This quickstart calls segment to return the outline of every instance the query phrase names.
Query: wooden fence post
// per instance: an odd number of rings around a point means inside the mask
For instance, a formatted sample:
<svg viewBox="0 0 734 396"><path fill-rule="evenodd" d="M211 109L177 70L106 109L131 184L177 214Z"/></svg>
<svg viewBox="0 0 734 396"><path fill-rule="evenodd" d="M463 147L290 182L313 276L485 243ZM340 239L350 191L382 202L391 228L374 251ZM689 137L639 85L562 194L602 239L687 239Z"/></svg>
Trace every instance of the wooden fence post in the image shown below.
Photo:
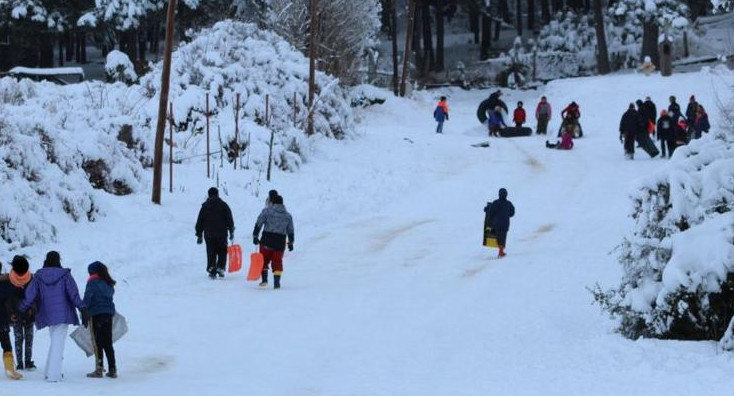
<svg viewBox="0 0 734 396"><path fill-rule="evenodd" d="M239 118L240 96L240 93L236 93L235 112L235 132L234 155L234 169L237 170L237 159L239 155L239 142L238 138L239 132L238 124Z"/></svg>
<svg viewBox="0 0 734 396"><path fill-rule="evenodd" d="M210 171L210 124L209 119L210 115L209 104L209 93L206 93L206 107L205 111L206 125L206 146L207 168L207 178L211 178Z"/></svg>

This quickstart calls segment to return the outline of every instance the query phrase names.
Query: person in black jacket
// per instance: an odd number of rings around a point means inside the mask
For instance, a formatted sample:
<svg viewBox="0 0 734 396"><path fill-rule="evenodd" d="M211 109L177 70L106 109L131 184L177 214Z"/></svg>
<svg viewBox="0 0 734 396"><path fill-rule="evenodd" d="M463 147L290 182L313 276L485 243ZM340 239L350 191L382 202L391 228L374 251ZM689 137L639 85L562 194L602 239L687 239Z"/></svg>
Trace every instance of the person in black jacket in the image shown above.
<svg viewBox="0 0 734 396"><path fill-rule="evenodd" d="M499 189L499 198L486 206L485 211L488 217L488 222L493 232L497 237L499 248L499 258L504 257L506 254L505 250L507 234L509 229L510 222L510 218L514 216L515 212L514 205L507 199L508 191L504 188Z"/></svg>
<svg viewBox="0 0 734 396"><path fill-rule="evenodd" d="M230 241L234 239L234 224L232 214L228 205L222 200L219 197L217 189L212 187L208 191L208 199L202 204L195 227L197 242L200 245L205 239L207 254L207 271L210 277L214 278L218 275L223 278L226 264L227 254L227 232L229 232Z"/></svg>
<svg viewBox="0 0 734 396"><path fill-rule="evenodd" d="M11 379L18 380L23 376L15 370L14 364L14 360L10 338L9 331L10 316L6 307L8 302L14 293L13 287L6 274L0 280L0 345L2 349L2 361L5 374ZM2 269L2 263L0 263L0 273Z"/></svg>
<svg viewBox="0 0 734 396"><path fill-rule="evenodd" d="M502 92L499 89L490 95L489 98L483 101L478 108L477 113L478 118L481 123L485 123L489 118L488 114L495 110L498 106L503 109L505 113L509 113L506 103L499 98L502 96Z"/></svg>
<svg viewBox="0 0 734 396"><path fill-rule="evenodd" d="M673 120L666 110L663 110L660 118L657 122L657 137L660 142L662 158L666 158L666 146L669 153L669 157L672 156L675 146L675 133L674 131L675 125Z"/></svg>
<svg viewBox="0 0 734 396"><path fill-rule="evenodd" d="M679 117L681 116L681 110L680 106L676 101L676 97L671 95L669 99L670 103L668 107L668 112L669 114L672 118L674 122L677 122Z"/></svg>
<svg viewBox="0 0 734 396"><path fill-rule="evenodd" d="M699 105L696 100L694 95L691 95L688 106L687 105L686 114L685 112L686 119L689 125L693 124L696 117L696 112L698 108Z"/></svg>
<svg viewBox="0 0 734 396"><path fill-rule="evenodd" d="M649 123L645 124L652 126L652 131L655 132L654 128L656 124L657 120L657 108L656 106L648 95L643 103L643 110Z"/></svg>
<svg viewBox="0 0 734 396"><path fill-rule="evenodd" d="M622 117L619 128L620 134L620 140L623 140L624 144L625 156L629 159L634 159L635 143L635 137L637 133L639 133L642 127L642 122L640 116L633 103L630 103L629 107Z"/></svg>

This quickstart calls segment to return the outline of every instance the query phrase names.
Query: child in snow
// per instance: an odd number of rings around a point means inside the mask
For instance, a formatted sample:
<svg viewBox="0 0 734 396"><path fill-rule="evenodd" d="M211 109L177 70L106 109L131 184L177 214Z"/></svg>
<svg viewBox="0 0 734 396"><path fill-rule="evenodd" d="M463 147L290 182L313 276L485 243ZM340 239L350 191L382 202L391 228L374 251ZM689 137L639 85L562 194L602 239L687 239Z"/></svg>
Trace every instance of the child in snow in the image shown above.
<svg viewBox="0 0 734 396"><path fill-rule="evenodd" d="M651 58L648 56L644 56L644 61L640 68L646 76L650 75L656 70L656 66L652 63Z"/></svg>
<svg viewBox="0 0 734 396"><path fill-rule="evenodd" d="M573 127L572 126L563 130L562 135L560 142L554 143L553 144L546 140L546 147L549 148L563 150L571 150L574 145L572 135L572 130L568 130Z"/></svg>
<svg viewBox="0 0 734 396"><path fill-rule="evenodd" d="M674 128L674 149L681 146L688 144L688 127L687 123L682 116L677 123Z"/></svg>
<svg viewBox="0 0 734 396"><path fill-rule="evenodd" d="M7 275L3 275L0 281L0 344L3 354L2 358L5 373L10 379L17 380L21 379L22 375L15 370L12 348L9 330L10 316L6 307L13 294L13 288L9 281ZM2 272L2 263L0 263L0 272Z"/></svg>
<svg viewBox="0 0 734 396"><path fill-rule="evenodd" d="M449 109L447 103L447 98L444 96L442 96L435 109L433 114L436 121L437 125L436 133L442 133L443 129L443 123L449 119Z"/></svg>
<svg viewBox="0 0 734 396"><path fill-rule="evenodd" d="M535 116L538 124L537 127L537 134L547 134L547 127L552 115L551 105L547 101L546 97L543 96L538 104L536 108Z"/></svg>
<svg viewBox="0 0 734 396"><path fill-rule="evenodd" d="M25 315L21 314L16 309L25 296L25 291L32 278L32 274L29 270L29 263L25 257L16 255L11 262L12 269L9 274L9 281L14 288L14 292L10 300L10 314L15 340L15 348L17 364L16 370L23 370L34 371L36 367L32 359L32 353L36 306L32 306Z"/></svg>
<svg viewBox="0 0 734 396"><path fill-rule="evenodd" d="M88 266L89 275L83 299L91 316L90 321L95 357L95 370L86 376L90 378L102 378L104 374L103 359L106 355L108 365L107 377L117 378L117 369L112 335L113 319L115 312L115 306L113 300L115 282L110 275L107 267L99 261L95 261Z"/></svg>
<svg viewBox="0 0 734 396"><path fill-rule="evenodd" d="M506 254L505 250L507 234L509 229L510 219L515 213L515 209L513 205L507 198L508 193L505 188L501 188L498 195L499 195L498 199L489 204L485 208L485 212L488 217L488 221L493 233L496 235L499 247L499 253L498 257L504 257Z"/></svg>
<svg viewBox="0 0 734 396"><path fill-rule="evenodd" d="M489 129L489 135L492 136L498 137L500 131L503 127L507 127L503 120L502 113L501 114L502 109L500 106L496 106L490 115L488 123Z"/></svg>
<svg viewBox="0 0 734 396"><path fill-rule="evenodd" d="M513 120L515 124L517 130L521 129L526 120L526 113L523 107L523 102L519 101L513 115Z"/></svg>
<svg viewBox="0 0 734 396"><path fill-rule="evenodd" d="M294 229L292 217L285 209L283 198L278 195L272 199L272 206L263 209L256 222L253 233L253 243L260 246L259 250L264 259L264 266L261 274L262 280L259 286L262 288L266 288L268 284L268 267L272 262L272 267L274 278L274 289L280 289L280 281L283 270L283 256L286 246L290 252L293 250L294 237ZM260 240L260 232L262 228L262 235Z"/></svg>
<svg viewBox="0 0 734 396"><path fill-rule="evenodd" d="M82 324L86 326L88 322L88 312L84 303L79 295L76 283L69 269L61 268L59 252L51 251L47 253L43 268L36 272L27 287L25 296L19 307L20 314L26 314L34 303L38 303L38 310L36 316L36 326L39 331L49 326L50 343L45 372L46 382L60 382L63 377L62 371L63 355L69 325L80 325L75 308L81 312Z"/></svg>

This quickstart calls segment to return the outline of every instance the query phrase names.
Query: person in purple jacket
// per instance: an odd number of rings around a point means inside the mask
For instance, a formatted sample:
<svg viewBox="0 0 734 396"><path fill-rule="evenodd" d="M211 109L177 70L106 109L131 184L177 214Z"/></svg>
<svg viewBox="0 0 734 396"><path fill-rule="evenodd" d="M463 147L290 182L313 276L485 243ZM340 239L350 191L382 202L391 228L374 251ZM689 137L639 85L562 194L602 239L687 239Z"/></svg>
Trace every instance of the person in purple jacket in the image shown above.
<svg viewBox="0 0 734 396"><path fill-rule="evenodd" d="M76 283L69 269L61 268L60 254L54 250L47 253L42 269L36 272L27 287L25 296L19 307L19 311L25 313L33 303L37 303L36 326L38 330L49 327L50 343L45 369L45 379L49 382L58 382L63 378L62 371L62 366L64 347L69 325L80 325L75 308L80 310L82 318L82 323L86 328L89 317L85 304L80 297Z"/></svg>

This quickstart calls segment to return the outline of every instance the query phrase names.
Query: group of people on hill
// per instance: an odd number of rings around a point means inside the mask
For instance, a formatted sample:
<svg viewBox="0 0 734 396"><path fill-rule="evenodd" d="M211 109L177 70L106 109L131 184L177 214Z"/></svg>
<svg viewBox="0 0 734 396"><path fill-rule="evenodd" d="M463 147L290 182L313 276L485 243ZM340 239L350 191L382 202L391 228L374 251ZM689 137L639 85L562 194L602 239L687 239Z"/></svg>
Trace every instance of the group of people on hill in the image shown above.
<svg viewBox="0 0 734 396"><path fill-rule="evenodd" d="M98 261L88 264L88 277L83 298L79 294L76 282L69 269L62 267L60 253L50 250L46 255L43 266L34 273L30 272L30 265L27 257L18 254L12 258L9 273L0 275L0 341L2 345L4 371L9 378L17 380L23 377L19 371L32 371L36 369L33 357L34 324L39 331L45 328L49 328L50 342L44 372L45 381L57 382L63 379L62 365L65 344L69 325L90 327L95 358L95 370L86 375L91 378L102 378L105 374L103 363L105 356L108 364L106 377L117 378L117 368L112 336L112 326L115 309L113 298L115 282L110 275L107 266ZM10 339L10 326L14 333L16 366ZM77 311L81 317L80 322Z"/></svg>
<svg viewBox="0 0 734 396"><path fill-rule="evenodd" d="M272 266L274 289L280 289L280 282L283 271L283 258L286 247L291 252L294 247L294 223L291 215L285 208L283 198L276 190L270 190L263 209L257 218L253 231L253 243L259 246L259 252L263 255L264 263L259 286L263 288L268 287L268 279L269 267ZM234 239L234 223L231 209L219 196L219 190L213 187L208 190L208 198L201 206L195 227L195 234L197 238L197 243L201 244L206 240L207 262L206 270L211 280L217 277L224 277L227 257L227 234L232 242Z"/></svg>
<svg viewBox="0 0 734 396"><path fill-rule="evenodd" d="M667 109L663 109L658 118L657 107L648 95L644 101L639 99L629 105L628 109L623 115L620 121L620 139L623 143L626 158L633 159L635 150L635 142L639 143L652 157L657 156L657 149L647 148L646 142L650 141L650 136L656 137L660 144L660 155L670 158L677 147L688 144L691 140L700 138L703 133L708 133L711 127L709 122L708 115L702 105L696 101L695 95L691 95L684 114L675 96L670 96Z"/></svg>

